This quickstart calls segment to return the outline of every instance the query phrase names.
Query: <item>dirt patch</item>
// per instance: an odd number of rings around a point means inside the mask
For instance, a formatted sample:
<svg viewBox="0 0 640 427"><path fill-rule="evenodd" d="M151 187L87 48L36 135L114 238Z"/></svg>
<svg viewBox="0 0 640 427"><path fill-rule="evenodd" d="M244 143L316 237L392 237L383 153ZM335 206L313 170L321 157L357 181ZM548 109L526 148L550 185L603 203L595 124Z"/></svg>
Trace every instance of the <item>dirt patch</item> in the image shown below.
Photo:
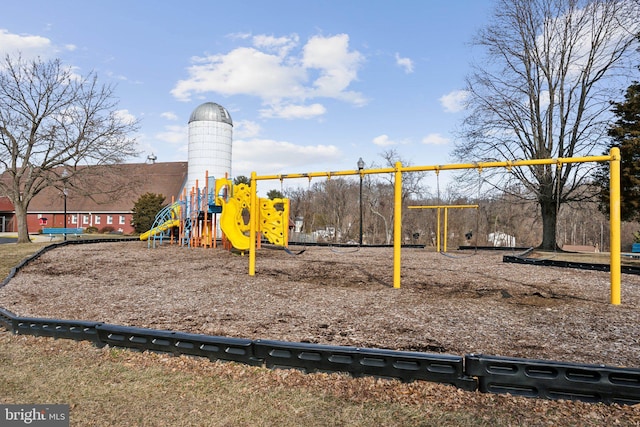
<svg viewBox="0 0 640 427"><path fill-rule="evenodd" d="M0 306L22 316L100 321L108 323L225 336L444 353L460 355L474 353L633 367L640 365L640 276L622 275L622 306L609 305L609 273L602 272L502 263L502 252L483 252L447 257L420 249L402 249L402 288L393 289L393 251L386 248L364 248L357 251L314 247L295 257L280 250L262 249L257 254L256 276L248 276L248 257L221 250L186 248L166 245L150 250L143 241L66 246L46 253L25 268L0 291Z"/></svg>

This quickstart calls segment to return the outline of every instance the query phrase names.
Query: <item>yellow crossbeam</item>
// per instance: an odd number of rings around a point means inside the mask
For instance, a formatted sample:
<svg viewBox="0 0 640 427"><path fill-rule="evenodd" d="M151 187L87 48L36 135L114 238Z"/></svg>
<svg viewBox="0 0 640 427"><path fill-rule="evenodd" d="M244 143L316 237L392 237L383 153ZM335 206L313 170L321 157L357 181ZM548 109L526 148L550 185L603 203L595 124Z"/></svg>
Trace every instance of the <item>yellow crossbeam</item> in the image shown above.
<svg viewBox="0 0 640 427"><path fill-rule="evenodd" d="M257 202L257 181L266 180L277 180L321 177L329 179L336 176L365 175L374 174L393 173L395 177L394 192L394 271L393 276L394 288L400 288L401 240L401 230L402 206L401 202L402 180L402 173L432 171L437 173L441 171L470 169L507 168L542 165L556 165L560 168L562 164L596 162L610 162L610 217L611 239L610 260L611 304L620 304L621 251L620 244L620 166L621 158L619 148L613 147L608 155L577 157L483 162L421 166L403 166L399 161L392 167L371 169L284 174L258 176L254 170L251 175L251 181L252 201ZM250 246L249 275L255 275L255 244ZM250 241L255 242L257 229L252 219L252 225L250 232ZM252 218L256 215L252 212Z"/></svg>

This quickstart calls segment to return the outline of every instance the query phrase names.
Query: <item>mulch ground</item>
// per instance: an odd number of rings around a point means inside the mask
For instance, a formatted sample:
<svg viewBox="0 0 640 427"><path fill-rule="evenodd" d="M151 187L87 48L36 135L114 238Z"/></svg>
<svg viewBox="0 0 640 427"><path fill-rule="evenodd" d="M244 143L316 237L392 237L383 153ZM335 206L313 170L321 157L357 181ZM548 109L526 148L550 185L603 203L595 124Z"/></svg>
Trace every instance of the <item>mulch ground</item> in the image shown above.
<svg viewBox="0 0 640 427"><path fill-rule="evenodd" d="M640 276L622 275L622 306L609 305L609 274L601 272L502 263L503 252L459 253L445 256L420 249L402 249L401 289L392 288L393 258L392 249L309 248L297 257L280 250L264 249L258 252L256 276L248 277L248 257L221 250L188 248L166 245L150 250L143 241L68 246L49 251L23 269L0 291L0 306L22 316L99 321L107 323L214 335L456 354L476 353L640 368ZM640 407L542 400L462 391L450 386L420 382L408 384L334 375L274 371L253 378L271 390L274 383L367 401L383 402L393 399L408 405L432 404L446 411L467 411L477 417L478 425L488 425L497 413L503 425L640 425ZM0 341L16 351L49 352L95 358L89 344L33 337L18 337L2 332ZM166 358L147 353L128 352L127 366L172 363L172 371L192 372L211 362L187 358ZM223 363L221 370L240 376L255 368ZM108 349L100 349L98 358L110 356Z"/></svg>
<svg viewBox="0 0 640 427"><path fill-rule="evenodd" d="M621 306L610 305L609 274L604 272L502 263L503 252L458 253L446 256L421 249L402 249L401 289L393 289L393 253L391 248L310 248L296 257L279 250L263 249L257 253L256 276L248 276L248 257L218 249L187 248L165 245L149 250L145 241L66 246L50 251L28 265L0 291L0 306L22 316L98 321L124 325L224 336L456 354L476 353L640 368L640 276L623 275Z"/></svg>

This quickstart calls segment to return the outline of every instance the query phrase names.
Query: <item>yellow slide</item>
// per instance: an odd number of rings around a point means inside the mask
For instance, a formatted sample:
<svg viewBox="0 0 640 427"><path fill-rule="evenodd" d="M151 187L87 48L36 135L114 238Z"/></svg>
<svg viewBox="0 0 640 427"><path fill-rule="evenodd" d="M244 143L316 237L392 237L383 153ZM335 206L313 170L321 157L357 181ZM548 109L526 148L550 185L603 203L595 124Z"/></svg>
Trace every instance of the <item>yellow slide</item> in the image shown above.
<svg viewBox="0 0 640 427"><path fill-rule="evenodd" d="M177 227L181 224L179 219L171 219L158 226L153 228L150 230L140 235L140 240L146 240L155 235L163 232L173 227Z"/></svg>
<svg viewBox="0 0 640 427"><path fill-rule="evenodd" d="M241 202L231 197L226 203L222 199L223 206L220 218L220 227L231 243L233 247L239 250L248 250L250 245L250 238L243 233L242 229L245 224L242 215L242 210L243 210Z"/></svg>

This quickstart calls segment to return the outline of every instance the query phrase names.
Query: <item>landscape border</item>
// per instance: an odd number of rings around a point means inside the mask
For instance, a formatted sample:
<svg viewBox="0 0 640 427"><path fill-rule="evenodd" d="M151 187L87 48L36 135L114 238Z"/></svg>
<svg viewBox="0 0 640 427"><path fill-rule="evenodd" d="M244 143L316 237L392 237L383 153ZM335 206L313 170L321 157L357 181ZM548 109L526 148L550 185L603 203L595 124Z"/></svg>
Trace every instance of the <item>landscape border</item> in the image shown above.
<svg viewBox="0 0 640 427"><path fill-rule="evenodd" d="M21 317L0 306L0 326L13 333L18 334L88 341L99 347L109 346L179 355L203 357L213 360L230 361L274 369L278 368L297 369L307 373L320 372L345 372L355 377L368 376L401 380L406 382L420 380L449 384L464 390L549 399L562 399L630 405L640 403L640 369L571 363L532 359L500 357L478 354L456 355L338 346L270 340L254 340L114 325L95 321L86 321ZM67 245L136 241L137 239L120 238L116 239L90 239L59 242L44 247L31 256L21 261L0 284L2 288L24 267L48 251Z"/></svg>

